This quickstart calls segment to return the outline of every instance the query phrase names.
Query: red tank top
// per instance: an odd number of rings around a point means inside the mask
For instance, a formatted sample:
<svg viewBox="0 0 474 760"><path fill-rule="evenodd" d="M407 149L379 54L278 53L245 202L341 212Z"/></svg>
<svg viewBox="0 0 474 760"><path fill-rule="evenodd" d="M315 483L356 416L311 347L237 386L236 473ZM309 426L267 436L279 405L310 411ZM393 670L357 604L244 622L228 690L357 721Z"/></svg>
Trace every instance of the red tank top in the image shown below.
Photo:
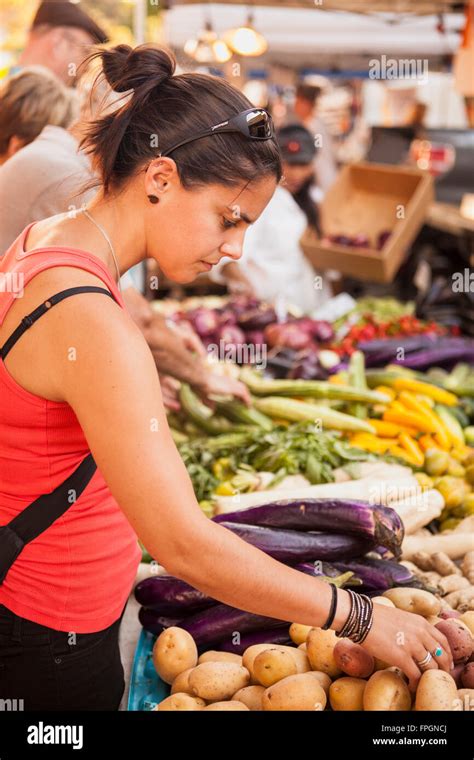
<svg viewBox="0 0 474 760"><path fill-rule="evenodd" d="M57 630L80 633L97 632L107 627L119 618L133 585L141 554L136 535L97 469L92 479L76 502L42 534L27 544L8 572L0 590L0 603L19 616ZM0 358L0 525L5 525L36 498L53 490L69 476L90 451L74 411L67 403L52 402L27 391L14 380ZM24 252L24 242L32 225L29 225L0 259L0 326L14 300L35 275L53 266L74 266L95 274L102 280L122 309L126 306L115 283L101 260L86 251L53 246ZM47 312L40 319L48 319Z"/></svg>

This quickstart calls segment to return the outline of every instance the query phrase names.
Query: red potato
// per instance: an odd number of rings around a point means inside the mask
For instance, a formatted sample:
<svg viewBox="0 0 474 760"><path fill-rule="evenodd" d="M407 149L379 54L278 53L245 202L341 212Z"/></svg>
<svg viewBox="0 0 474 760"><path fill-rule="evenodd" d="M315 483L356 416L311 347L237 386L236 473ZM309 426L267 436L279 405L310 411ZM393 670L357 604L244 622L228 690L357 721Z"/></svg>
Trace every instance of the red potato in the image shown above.
<svg viewBox="0 0 474 760"><path fill-rule="evenodd" d="M463 688L474 689L474 662L469 662L463 669L461 675L461 681Z"/></svg>
<svg viewBox="0 0 474 760"><path fill-rule="evenodd" d="M470 630L459 619L450 619L439 622L435 627L445 635L448 641L455 664L463 663L468 661L473 651L474 645L474 641Z"/></svg>
<svg viewBox="0 0 474 760"><path fill-rule="evenodd" d="M454 669L450 671L450 674L454 680L456 684L457 688L462 688L463 684L462 680L462 676L465 666L463 662L454 666Z"/></svg>
<svg viewBox="0 0 474 760"><path fill-rule="evenodd" d="M334 658L338 667L346 674L355 678L367 678L373 673L375 666L374 658L361 646L348 639L343 639L338 642L334 648Z"/></svg>
<svg viewBox="0 0 474 760"><path fill-rule="evenodd" d="M449 619L453 619L461 617L461 613L456 610L449 610L445 609L447 610L443 610L439 613L439 617L445 620Z"/></svg>

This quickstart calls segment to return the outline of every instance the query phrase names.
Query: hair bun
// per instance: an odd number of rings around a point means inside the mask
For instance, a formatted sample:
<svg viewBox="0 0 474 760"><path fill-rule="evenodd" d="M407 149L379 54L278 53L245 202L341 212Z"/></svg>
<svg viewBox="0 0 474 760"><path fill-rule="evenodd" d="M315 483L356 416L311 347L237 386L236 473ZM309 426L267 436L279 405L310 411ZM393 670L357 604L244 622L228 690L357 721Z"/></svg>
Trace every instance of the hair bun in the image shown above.
<svg viewBox="0 0 474 760"><path fill-rule="evenodd" d="M105 50L101 53L103 72L108 83L115 92L126 92L132 90L143 90L147 92L173 76L176 66L176 62L173 56L165 50L152 45L143 45L133 48L128 45L120 44L111 49Z"/></svg>

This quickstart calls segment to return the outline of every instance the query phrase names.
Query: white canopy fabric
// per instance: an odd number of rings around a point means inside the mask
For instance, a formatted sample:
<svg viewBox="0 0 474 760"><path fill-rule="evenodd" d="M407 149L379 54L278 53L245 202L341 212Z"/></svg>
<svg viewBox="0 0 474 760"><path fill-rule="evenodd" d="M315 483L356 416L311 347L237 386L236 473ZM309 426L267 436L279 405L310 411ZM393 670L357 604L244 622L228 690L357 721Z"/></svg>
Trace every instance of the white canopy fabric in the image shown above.
<svg viewBox="0 0 474 760"><path fill-rule="evenodd" d="M269 44L269 49L265 56L249 60L254 61L257 68L263 61L298 66L321 67L326 56L328 64L347 68L347 59L351 56L360 56L368 61L373 55L426 57L450 55L458 49L460 42L459 30L463 29L464 19L461 13L447 14L444 18L446 32L442 34L437 29L438 18L432 15L422 16L396 16L392 14L365 15L316 9L253 6L254 27L265 36ZM188 38L193 37L202 29L206 20L210 19L216 32L220 34L229 28L242 25L245 20L248 6L217 3L175 5L165 13L164 28L165 38L169 44L181 49Z"/></svg>

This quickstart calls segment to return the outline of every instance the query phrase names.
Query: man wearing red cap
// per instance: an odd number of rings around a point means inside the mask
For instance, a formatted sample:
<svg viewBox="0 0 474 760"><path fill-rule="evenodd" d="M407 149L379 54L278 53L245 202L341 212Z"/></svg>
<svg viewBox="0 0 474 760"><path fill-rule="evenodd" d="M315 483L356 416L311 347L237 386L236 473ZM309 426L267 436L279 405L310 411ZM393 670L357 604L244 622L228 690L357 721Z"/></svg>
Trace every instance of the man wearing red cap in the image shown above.
<svg viewBox="0 0 474 760"><path fill-rule="evenodd" d="M51 70L60 79L69 86L74 85L78 67L94 44L107 42L107 37L105 33L80 7L78 3L73 3L66 0L45 0L40 5L32 23L26 47L19 58L18 67L41 65ZM9 73L15 73L17 67Z"/></svg>

